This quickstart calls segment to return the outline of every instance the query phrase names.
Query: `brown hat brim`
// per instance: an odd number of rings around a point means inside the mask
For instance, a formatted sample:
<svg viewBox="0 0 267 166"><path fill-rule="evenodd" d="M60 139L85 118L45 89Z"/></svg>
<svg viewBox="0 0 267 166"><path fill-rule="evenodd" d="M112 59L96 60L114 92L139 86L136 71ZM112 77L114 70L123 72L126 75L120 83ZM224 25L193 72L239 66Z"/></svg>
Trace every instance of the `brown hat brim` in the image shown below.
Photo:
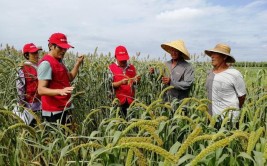
<svg viewBox="0 0 267 166"><path fill-rule="evenodd" d="M217 53L222 54L227 56L226 62L229 63L235 63L236 62L234 58L229 54L227 54L223 52L215 50L206 50L204 51L206 55L207 54L209 56L211 56L212 53Z"/></svg>
<svg viewBox="0 0 267 166"><path fill-rule="evenodd" d="M171 51L176 51L182 53L182 57L186 60L190 60L190 57L187 55L182 51L178 49L171 46L165 44L161 44L162 49L163 49L170 54L173 52Z"/></svg>

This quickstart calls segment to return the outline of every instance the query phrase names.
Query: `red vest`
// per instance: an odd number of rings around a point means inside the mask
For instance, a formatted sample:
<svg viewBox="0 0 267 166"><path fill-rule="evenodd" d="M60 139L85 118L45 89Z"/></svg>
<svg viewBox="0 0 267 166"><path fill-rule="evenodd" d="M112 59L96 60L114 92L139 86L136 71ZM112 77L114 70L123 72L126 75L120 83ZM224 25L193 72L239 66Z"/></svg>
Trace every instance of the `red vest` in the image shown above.
<svg viewBox="0 0 267 166"><path fill-rule="evenodd" d="M22 68L23 74L24 72L25 82L25 101L29 103L37 102L40 101L40 97L37 92L38 84L37 73L36 68L32 66L29 64L24 64Z"/></svg>
<svg viewBox="0 0 267 166"><path fill-rule="evenodd" d="M120 101L120 104L124 104L127 100L130 105L132 103L134 99L135 91L133 87L133 81L135 80L130 80L129 84L123 85L119 86L121 87L115 88L115 92L116 96ZM127 68L124 74L123 72L123 68L119 67L117 64L113 63L109 66L109 68L113 74L113 82L117 82L125 78L132 78L136 76L136 71L134 66L130 64Z"/></svg>
<svg viewBox="0 0 267 166"><path fill-rule="evenodd" d="M68 71L64 64L59 62L57 59L49 55L45 55L40 61L39 64L43 61L47 61L49 62L52 69L52 80L49 80L48 87L46 88L55 89L62 89L66 87L70 87L70 84L68 75ZM67 104L71 96L71 94L69 94L65 96L56 95L58 96L44 96L46 95L41 96L42 105L42 109L46 111L50 111L52 112L57 111L61 111L70 106L71 104L70 102Z"/></svg>

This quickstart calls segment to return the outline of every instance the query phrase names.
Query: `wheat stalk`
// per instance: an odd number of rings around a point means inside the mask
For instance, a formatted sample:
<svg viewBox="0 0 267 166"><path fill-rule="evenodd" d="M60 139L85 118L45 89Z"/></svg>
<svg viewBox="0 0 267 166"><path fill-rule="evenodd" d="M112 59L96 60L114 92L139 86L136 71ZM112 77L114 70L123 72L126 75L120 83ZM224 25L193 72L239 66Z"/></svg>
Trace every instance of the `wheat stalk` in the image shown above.
<svg viewBox="0 0 267 166"><path fill-rule="evenodd" d="M134 148L145 149L156 153L164 157L164 158L172 163L176 162L175 161L175 156L164 149L158 146L148 143L131 142L129 143L124 143L119 146L122 148Z"/></svg>
<svg viewBox="0 0 267 166"><path fill-rule="evenodd" d="M251 153L260 137L264 131L264 129L265 128L261 127L255 132L256 131L252 131L252 133L250 135L248 144L247 149L247 154L251 155Z"/></svg>
<svg viewBox="0 0 267 166"><path fill-rule="evenodd" d="M131 147L128 151L127 155L126 160L125 166L131 166L132 164L131 165L133 157L133 151Z"/></svg>
<svg viewBox="0 0 267 166"><path fill-rule="evenodd" d="M200 126L197 126L189 135L182 145L181 146L175 156L176 158L176 162L178 162L180 158L191 144L193 143L195 137L201 133L202 129Z"/></svg>

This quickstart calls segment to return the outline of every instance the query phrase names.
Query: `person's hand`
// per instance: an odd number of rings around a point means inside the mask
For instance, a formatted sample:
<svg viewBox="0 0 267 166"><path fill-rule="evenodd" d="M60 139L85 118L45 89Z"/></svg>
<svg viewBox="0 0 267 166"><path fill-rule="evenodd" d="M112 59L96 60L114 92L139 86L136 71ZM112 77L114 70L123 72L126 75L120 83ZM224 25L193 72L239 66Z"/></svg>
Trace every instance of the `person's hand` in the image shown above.
<svg viewBox="0 0 267 166"><path fill-rule="evenodd" d="M135 77L135 82L138 82L136 83L140 82L141 78L141 77L142 76L138 75L136 76Z"/></svg>
<svg viewBox="0 0 267 166"><path fill-rule="evenodd" d="M150 74L153 74L154 72L154 68L150 68L149 71Z"/></svg>
<svg viewBox="0 0 267 166"><path fill-rule="evenodd" d="M84 59L84 55L79 55L76 61L77 61L77 63L81 64L82 63Z"/></svg>
<svg viewBox="0 0 267 166"><path fill-rule="evenodd" d="M60 89L59 93L60 93L61 96L65 96L69 94L73 91L74 87L65 87L64 89Z"/></svg>
<svg viewBox="0 0 267 166"><path fill-rule="evenodd" d="M125 85L128 84L128 80L129 79L125 78L120 81L121 83L121 85Z"/></svg>
<svg viewBox="0 0 267 166"><path fill-rule="evenodd" d="M26 105L25 101L21 100L19 100L19 106L24 107L26 107Z"/></svg>
<svg viewBox="0 0 267 166"><path fill-rule="evenodd" d="M166 85L169 85L171 80L169 77L162 77L162 83Z"/></svg>

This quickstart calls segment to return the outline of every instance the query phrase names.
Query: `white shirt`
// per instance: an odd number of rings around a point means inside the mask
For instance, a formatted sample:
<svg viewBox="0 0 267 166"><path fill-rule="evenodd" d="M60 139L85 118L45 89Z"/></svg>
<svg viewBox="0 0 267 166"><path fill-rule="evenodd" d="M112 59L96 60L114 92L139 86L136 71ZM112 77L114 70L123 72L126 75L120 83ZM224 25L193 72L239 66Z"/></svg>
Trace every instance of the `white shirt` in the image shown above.
<svg viewBox="0 0 267 166"><path fill-rule="evenodd" d="M242 75L238 70L231 68L219 73L215 73L211 72L208 77L207 81L206 86L208 90L208 94L209 98L212 102L212 114L215 115L221 115L222 111L226 109L226 108L233 107L239 109L239 101L238 97L240 97L246 94L246 89L244 80ZM239 115L239 111L233 111L233 119L236 119Z"/></svg>

